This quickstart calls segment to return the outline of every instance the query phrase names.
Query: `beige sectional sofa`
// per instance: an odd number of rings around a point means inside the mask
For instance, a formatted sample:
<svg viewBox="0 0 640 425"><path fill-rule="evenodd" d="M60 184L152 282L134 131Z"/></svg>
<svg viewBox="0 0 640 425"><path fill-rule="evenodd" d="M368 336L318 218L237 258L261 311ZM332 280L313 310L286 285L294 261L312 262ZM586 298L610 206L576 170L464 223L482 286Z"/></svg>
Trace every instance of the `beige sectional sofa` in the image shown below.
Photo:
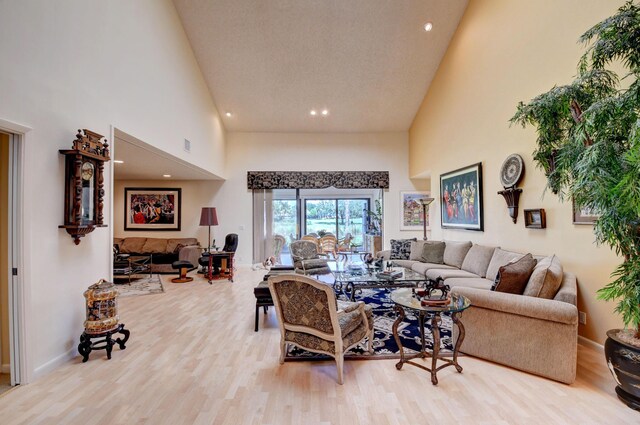
<svg viewBox="0 0 640 425"><path fill-rule="evenodd" d="M119 253L133 255L152 255L151 272L164 274L177 272L172 267L172 263L179 260L192 262L193 266L192 270L198 266L198 260L202 252L197 238L156 238L134 237L127 237L125 238L114 238L114 245Z"/></svg>
<svg viewBox="0 0 640 425"><path fill-rule="evenodd" d="M577 303L577 283L575 275L563 271L561 263L556 256L535 256L538 262L527 284L523 295L495 291L491 290L500 267L521 258L524 254L492 247L457 241L446 241L442 263L429 263L424 261L414 252L423 241L412 243L412 260L391 259L391 251L381 251L378 256L391 261L396 265L412 269L432 279L442 277L452 290L469 298L473 305L463 313L462 318L466 333L461 349L464 353L492 361L565 383L574 383L576 374L578 316ZM457 339L457 328L453 336Z"/></svg>

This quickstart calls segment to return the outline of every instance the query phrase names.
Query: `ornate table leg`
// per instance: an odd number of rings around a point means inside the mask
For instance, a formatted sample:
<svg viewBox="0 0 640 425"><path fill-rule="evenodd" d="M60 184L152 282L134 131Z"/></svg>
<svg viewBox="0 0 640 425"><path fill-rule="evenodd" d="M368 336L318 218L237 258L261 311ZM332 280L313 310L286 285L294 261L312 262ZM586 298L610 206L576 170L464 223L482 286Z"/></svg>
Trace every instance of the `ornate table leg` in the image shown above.
<svg viewBox="0 0 640 425"><path fill-rule="evenodd" d="M122 339L118 338L114 341L120 346L118 347L122 350L126 349L126 345L125 345L128 340L130 336L130 331L124 328L125 324L120 324L117 332L122 334L125 337Z"/></svg>
<svg viewBox="0 0 640 425"><path fill-rule="evenodd" d="M439 331L440 313L434 313L431 320L431 324L433 339L432 359L431 374L431 379L433 386L438 384L436 369L437 371L437 362L439 354L440 346L440 329Z"/></svg>
<svg viewBox="0 0 640 425"><path fill-rule="evenodd" d="M346 286L345 287L345 292L349 294L348 296L350 300L350 301L354 302L355 300L355 290L354 283L352 282L347 282Z"/></svg>
<svg viewBox="0 0 640 425"><path fill-rule="evenodd" d="M400 305L396 304L394 308L398 315L398 316L394 323L392 327L392 332L395 340L399 348L400 352L400 361L396 365L396 370L401 370L402 367L405 361L404 350L398 332L398 327L405 317L405 313L403 309Z"/></svg>
<svg viewBox="0 0 640 425"><path fill-rule="evenodd" d="M90 338L87 337L86 333L83 333L80 338L80 343L78 346L78 352L82 355L83 359L82 361L83 363L88 361L89 355L92 350L91 346L91 342Z"/></svg>
<svg viewBox="0 0 640 425"><path fill-rule="evenodd" d="M460 346L464 340L465 334L465 330L463 325L459 317L460 313L456 312L452 314L452 318L453 322L457 325L459 330L459 334L454 346L453 358L453 362L456 369L460 374L463 369L458 363L457 360L458 355Z"/></svg>
<svg viewBox="0 0 640 425"><path fill-rule="evenodd" d="M111 355L113 346L115 343L111 337L112 333L108 333L105 337L105 347L107 354L107 359L111 360Z"/></svg>
<svg viewBox="0 0 640 425"><path fill-rule="evenodd" d="M422 358L426 358L427 356L426 348L425 329L424 330L425 324L425 313L421 311L418 315L418 321L421 338L421 351L420 355Z"/></svg>

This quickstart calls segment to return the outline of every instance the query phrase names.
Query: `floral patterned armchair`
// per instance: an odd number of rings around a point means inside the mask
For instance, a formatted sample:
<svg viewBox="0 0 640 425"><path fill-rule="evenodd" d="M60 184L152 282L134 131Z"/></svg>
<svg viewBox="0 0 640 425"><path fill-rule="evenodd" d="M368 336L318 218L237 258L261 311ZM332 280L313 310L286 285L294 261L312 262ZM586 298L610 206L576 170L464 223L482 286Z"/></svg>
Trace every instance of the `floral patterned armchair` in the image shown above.
<svg viewBox="0 0 640 425"><path fill-rule="evenodd" d="M332 287L315 279L295 274L282 274L270 278L268 283L277 313L281 335L280 349L281 347L280 364L283 364L289 343L309 351L326 354L334 357L337 367L337 382L343 385L343 373L344 353L366 339L369 352L373 353L373 323L372 308L361 302L351 302L337 301Z"/></svg>
<svg viewBox="0 0 640 425"><path fill-rule="evenodd" d="M291 255L295 269L295 272L307 275L314 275L327 274L332 273L327 262L327 256L318 253L317 244L307 240L298 240L290 244Z"/></svg>

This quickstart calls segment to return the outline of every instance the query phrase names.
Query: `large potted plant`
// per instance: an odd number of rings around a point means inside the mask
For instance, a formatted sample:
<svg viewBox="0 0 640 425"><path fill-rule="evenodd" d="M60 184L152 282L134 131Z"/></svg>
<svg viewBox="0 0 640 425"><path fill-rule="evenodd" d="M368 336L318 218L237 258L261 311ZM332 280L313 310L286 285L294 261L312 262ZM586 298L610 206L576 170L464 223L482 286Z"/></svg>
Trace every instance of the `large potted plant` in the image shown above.
<svg viewBox="0 0 640 425"><path fill-rule="evenodd" d="M619 397L631 407L640 409L640 127L640 81L640 7L629 0L614 15L597 24L581 36L580 41L585 44L586 50L578 63L578 75L571 84L555 87L525 104L521 102L511 122L534 126L537 131L537 146L533 154L535 162L544 172L548 180L548 187L563 200L573 200L578 208L591 210L599 215L594 226L596 242L610 246L623 259L612 275L612 281L597 292L600 299L617 301L616 312L622 315L626 328L609 330L605 348L607 362L618 384L616 391Z"/></svg>

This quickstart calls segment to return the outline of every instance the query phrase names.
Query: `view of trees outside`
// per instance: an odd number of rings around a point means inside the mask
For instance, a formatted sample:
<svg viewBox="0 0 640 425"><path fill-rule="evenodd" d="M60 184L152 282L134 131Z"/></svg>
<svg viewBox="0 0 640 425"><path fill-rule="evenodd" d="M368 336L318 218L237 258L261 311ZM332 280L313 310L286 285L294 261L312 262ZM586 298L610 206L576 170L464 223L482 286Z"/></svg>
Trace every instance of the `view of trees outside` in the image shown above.
<svg viewBox="0 0 640 425"><path fill-rule="evenodd" d="M354 238L352 244L358 246L362 246L363 242L363 210L368 208L368 200L362 199L329 199L325 200L306 200L306 213L305 217L306 223L306 232L309 233L313 232L318 233L322 231L333 233L339 239L344 238L347 233L351 233Z"/></svg>
<svg viewBox="0 0 640 425"><path fill-rule="evenodd" d="M356 246L363 246L363 210L369 208L369 202L365 199L335 199L315 200L309 199L305 201L306 207L306 233L331 232L339 239L343 239L348 232L354 237L352 243ZM273 233L284 236L288 244L296 238L296 200L272 200L273 213L272 224Z"/></svg>
<svg viewBox="0 0 640 425"><path fill-rule="evenodd" d="M272 222L273 233L284 236L287 243L287 245L296 238L296 200L272 200L273 215Z"/></svg>

